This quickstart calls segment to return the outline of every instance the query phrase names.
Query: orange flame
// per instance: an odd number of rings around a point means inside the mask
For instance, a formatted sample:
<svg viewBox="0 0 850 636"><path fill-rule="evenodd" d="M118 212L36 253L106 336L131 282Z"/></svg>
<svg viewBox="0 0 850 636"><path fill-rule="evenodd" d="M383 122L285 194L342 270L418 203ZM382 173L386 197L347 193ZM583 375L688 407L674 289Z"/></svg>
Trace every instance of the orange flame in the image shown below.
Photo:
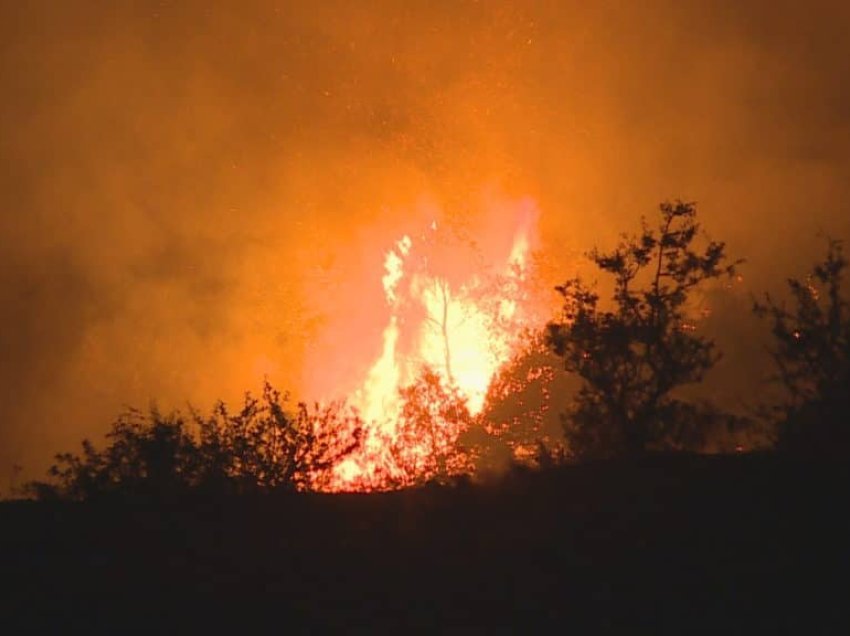
<svg viewBox="0 0 850 636"><path fill-rule="evenodd" d="M383 330L381 351L349 399L350 405L357 409L365 424L364 444L360 450L335 467L332 488L336 490L380 489L390 487L396 472L392 452L402 444L415 454L425 454L429 439L410 439L409 430L403 434L400 428L404 407L402 390L416 382L423 368L429 369L446 389L451 389L465 402L467 412L474 417L482 411L488 388L500 367L507 362L516 348L522 328L533 326L534 318L518 300L526 285L529 254L535 240L536 208L531 202L522 202L518 207L509 250L492 264L489 277L482 271L462 278L436 274L435 270L452 272L452 263L434 263L425 244L420 253L409 235L402 236L385 255L382 285L389 316ZM442 418L437 425L441 427L440 438L452 444L461 432L461 423ZM440 240L438 224L433 221L423 243ZM457 249L473 250L470 244ZM426 409L433 414L434 404Z"/></svg>

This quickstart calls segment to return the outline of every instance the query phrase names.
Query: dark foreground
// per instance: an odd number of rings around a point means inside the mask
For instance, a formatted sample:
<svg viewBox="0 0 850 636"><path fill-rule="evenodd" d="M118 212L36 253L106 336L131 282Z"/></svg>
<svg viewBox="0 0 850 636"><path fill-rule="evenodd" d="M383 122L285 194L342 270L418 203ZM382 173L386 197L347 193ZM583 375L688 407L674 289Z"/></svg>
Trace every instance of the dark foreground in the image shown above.
<svg viewBox="0 0 850 636"><path fill-rule="evenodd" d="M849 633L850 620L850 496L850 464L835 462L799 462L766 455L719 458L670 457L560 468L546 473L514 474L498 484L378 495L310 496L69 505L17 502L0 504L0 558L2 633L245 633L257 626L274 633L514 633L611 631L621 633Z"/></svg>

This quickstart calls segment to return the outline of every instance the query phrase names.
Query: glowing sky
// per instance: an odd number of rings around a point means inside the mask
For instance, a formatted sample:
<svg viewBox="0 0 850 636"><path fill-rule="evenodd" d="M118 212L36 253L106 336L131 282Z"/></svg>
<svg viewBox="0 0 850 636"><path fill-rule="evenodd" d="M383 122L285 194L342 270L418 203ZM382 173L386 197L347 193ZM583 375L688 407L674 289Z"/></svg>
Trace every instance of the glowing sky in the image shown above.
<svg viewBox="0 0 850 636"><path fill-rule="evenodd" d="M847 3L715 2L491 2L415 0L347 2L198 1L4 2L0 10L0 188L3 198L0 227L0 493L15 462L37 476L55 451L73 447L83 435L99 436L124 404L207 405L217 397L234 399L266 375L298 393L305 383L305 349L321 348L329 378L346 370L346 342L366 346L381 334L356 307L383 302L380 280L385 250L397 237L441 214L476 233L498 221L492 201L528 196L539 206L541 244L552 262L570 277L583 249L612 242L668 196L696 200L711 236L727 240L731 255L747 257L744 288L718 312L715 325L727 338L726 377L750 376L747 320L739 316L750 295L800 272L821 249L817 232L850 237L850 7Z"/></svg>

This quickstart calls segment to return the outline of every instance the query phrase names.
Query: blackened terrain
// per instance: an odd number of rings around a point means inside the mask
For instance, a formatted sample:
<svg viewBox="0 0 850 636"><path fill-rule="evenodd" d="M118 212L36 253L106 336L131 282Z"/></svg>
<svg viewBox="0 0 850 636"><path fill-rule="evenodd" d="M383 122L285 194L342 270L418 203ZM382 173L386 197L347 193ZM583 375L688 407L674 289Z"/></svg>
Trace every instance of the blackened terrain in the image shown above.
<svg viewBox="0 0 850 636"><path fill-rule="evenodd" d="M244 633L257 626L274 633L514 633L610 631L624 633L846 633L850 620L850 521L847 514L850 464L842 461L810 461L774 455L707 457L680 455L564 466L542 472L515 472L494 484L440 487L373 495L296 494L209 498L106 500L77 503L13 501L0 505L3 633Z"/></svg>

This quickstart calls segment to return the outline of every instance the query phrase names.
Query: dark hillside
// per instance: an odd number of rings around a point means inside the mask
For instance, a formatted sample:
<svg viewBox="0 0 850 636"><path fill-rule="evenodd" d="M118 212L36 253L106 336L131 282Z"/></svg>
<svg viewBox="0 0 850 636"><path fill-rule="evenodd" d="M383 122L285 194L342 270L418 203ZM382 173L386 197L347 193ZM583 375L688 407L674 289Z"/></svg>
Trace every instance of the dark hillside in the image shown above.
<svg viewBox="0 0 850 636"><path fill-rule="evenodd" d="M510 633L612 631L621 632L848 633L848 580L850 523L846 514L850 465L839 462L803 462L775 456L696 457L666 456L564 467L542 473L513 473L498 485L437 488L373 495L300 495L161 501L104 501L81 504L9 502L0 506L3 581L2 612L5 633L236 632L261 624L269 631L301 634L327 631L381 633Z"/></svg>

